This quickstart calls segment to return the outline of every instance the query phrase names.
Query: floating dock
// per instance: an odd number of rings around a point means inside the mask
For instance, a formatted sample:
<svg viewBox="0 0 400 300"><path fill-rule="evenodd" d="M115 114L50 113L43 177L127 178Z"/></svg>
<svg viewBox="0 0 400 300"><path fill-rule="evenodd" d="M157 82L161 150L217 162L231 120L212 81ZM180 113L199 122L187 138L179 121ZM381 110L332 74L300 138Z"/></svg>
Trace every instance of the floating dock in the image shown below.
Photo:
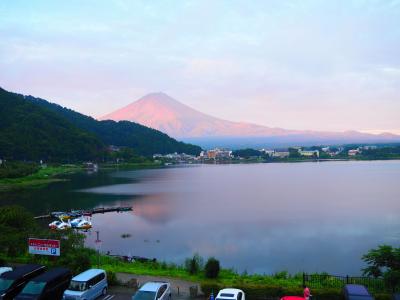
<svg viewBox="0 0 400 300"><path fill-rule="evenodd" d="M59 215L70 215L74 217L86 215L84 216L90 216L96 214L102 214L110 212L121 212L132 211L132 207L112 207L106 208L102 207L100 208L96 208L88 210L80 210L78 211L74 210L67 212L53 212L49 214L37 216L34 217L34 219L39 219L56 218L58 214Z"/></svg>

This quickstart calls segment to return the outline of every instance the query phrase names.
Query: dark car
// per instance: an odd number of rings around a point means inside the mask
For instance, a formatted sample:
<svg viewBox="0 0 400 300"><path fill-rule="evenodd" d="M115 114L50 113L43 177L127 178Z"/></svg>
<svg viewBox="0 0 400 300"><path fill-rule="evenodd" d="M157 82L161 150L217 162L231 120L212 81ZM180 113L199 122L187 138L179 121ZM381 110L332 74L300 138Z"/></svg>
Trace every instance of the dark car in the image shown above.
<svg viewBox="0 0 400 300"><path fill-rule="evenodd" d="M30 264L19 267L12 271L8 272L2 274L0 278L0 299L5 300L12 299L19 294L20 291L24 288L25 284L33 278L45 272L47 267L40 265Z"/></svg>
<svg viewBox="0 0 400 300"><path fill-rule="evenodd" d="M22 291L18 295L15 299L18 300L34 300L51 300L62 299L63 293L68 287L70 283L72 275L69 269L63 268L55 268L34 278L26 284Z"/></svg>
<svg viewBox="0 0 400 300"><path fill-rule="evenodd" d="M344 296L346 300L374 300L374 299L365 286L361 285L352 284L349 284L345 285L343 290Z"/></svg>
<svg viewBox="0 0 400 300"><path fill-rule="evenodd" d="M397 294L393 294L393 300L400 300L400 295L398 292Z"/></svg>

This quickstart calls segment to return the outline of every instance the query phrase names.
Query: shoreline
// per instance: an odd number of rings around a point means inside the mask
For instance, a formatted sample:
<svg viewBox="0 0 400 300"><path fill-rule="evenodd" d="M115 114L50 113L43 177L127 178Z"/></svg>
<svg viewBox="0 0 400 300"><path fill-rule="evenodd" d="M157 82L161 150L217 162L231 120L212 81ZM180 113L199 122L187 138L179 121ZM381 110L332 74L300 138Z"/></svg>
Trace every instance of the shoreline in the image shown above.
<svg viewBox="0 0 400 300"><path fill-rule="evenodd" d="M304 163L335 162L361 162L384 161L400 161L400 158L374 159L349 159L345 158L331 159L305 159L283 160L275 160L271 161L248 159L250 160L234 160L197 162L191 163L187 162L181 163L172 163L166 166L165 162L126 163L114 164L116 163L105 163L99 165L99 170L111 171L114 170L126 170L145 169L171 167L175 166L214 165L222 165L257 164L282 163ZM86 171L84 167L80 165L62 165L60 166L51 166L41 169L37 172L27 176L15 178L6 178L0 179L0 193L16 191L26 189L44 188L45 187L52 183L67 181L70 180L62 177L64 176Z"/></svg>

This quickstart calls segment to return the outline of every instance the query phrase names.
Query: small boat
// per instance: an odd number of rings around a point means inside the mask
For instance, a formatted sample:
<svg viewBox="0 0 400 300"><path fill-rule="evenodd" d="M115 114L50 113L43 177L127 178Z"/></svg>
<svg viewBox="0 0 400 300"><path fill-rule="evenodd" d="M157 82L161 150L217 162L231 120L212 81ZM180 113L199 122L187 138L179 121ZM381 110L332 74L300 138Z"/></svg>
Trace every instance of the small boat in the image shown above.
<svg viewBox="0 0 400 300"><path fill-rule="evenodd" d="M132 208L130 207L120 207L119 209L118 207L118 212L121 212L132 211Z"/></svg>
<svg viewBox="0 0 400 300"><path fill-rule="evenodd" d="M61 221L54 221L52 222L48 225L50 229L55 230L56 230L58 226L63 222Z"/></svg>
<svg viewBox="0 0 400 300"><path fill-rule="evenodd" d="M69 214L65 213L58 216L58 218L62 221L70 220L72 218Z"/></svg>
<svg viewBox="0 0 400 300"><path fill-rule="evenodd" d="M60 222L62 223L58 225L56 229L57 230L66 230L71 228L71 225L70 224L65 222Z"/></svg>
<svg viewBox="0 0 400 300"><path fill-rule="evenodd" d="M92 224L91 222L86 220L83 220L77 224L74 228L79 229L87 230L92 228Z"/></svg>
<svg viewBox="0 0 400 300"><path fill-rule="evenodd" d="M80 222L81 224L81 222L85 220L81 218L75 218L77 219L73 219L70 223L72 227L72 228L76 228Z"/></svg>
<svg viewBox="0 0 400 300"><path fill-rule="evenodd" d="M53 230L65 230L71 228L71 225L68 223L61 221L54 221L49 224L49 228Z"/></svg>

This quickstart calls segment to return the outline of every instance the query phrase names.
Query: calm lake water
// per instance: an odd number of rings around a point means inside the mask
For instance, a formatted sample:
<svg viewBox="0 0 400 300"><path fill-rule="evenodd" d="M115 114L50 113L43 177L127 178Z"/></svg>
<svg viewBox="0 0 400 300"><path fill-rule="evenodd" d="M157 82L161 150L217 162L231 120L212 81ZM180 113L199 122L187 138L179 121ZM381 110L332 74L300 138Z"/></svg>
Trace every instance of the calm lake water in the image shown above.
<svg viewBox="0 0 400 300"><path fill-rule="evenodd" d="M113 254L142 256L180 263L187 257L197 252L204 257L213 256L219 259L224 267L232 267L239 271L270 273L283 270L292 272L305 271L309 272L324 271L336 274L358 275L363 265L360 257L369 249L383 243L399 246L400 236L400 161L372 161L364 162L284 163L228 165L204 165L185 167L123 171L101 172L94 174L78 174L71 177L71 181L53 184L44 189L7 194L0 197L0 205L14 203L23 205L38 215L47 211L123 205L133 206L133 212L96 215L92 218L94 228L87 238L87 244L94 247L95 231L99 229L102 242L101 249ZM130 238L122 238L121 234L130 234Z"/></svg>

